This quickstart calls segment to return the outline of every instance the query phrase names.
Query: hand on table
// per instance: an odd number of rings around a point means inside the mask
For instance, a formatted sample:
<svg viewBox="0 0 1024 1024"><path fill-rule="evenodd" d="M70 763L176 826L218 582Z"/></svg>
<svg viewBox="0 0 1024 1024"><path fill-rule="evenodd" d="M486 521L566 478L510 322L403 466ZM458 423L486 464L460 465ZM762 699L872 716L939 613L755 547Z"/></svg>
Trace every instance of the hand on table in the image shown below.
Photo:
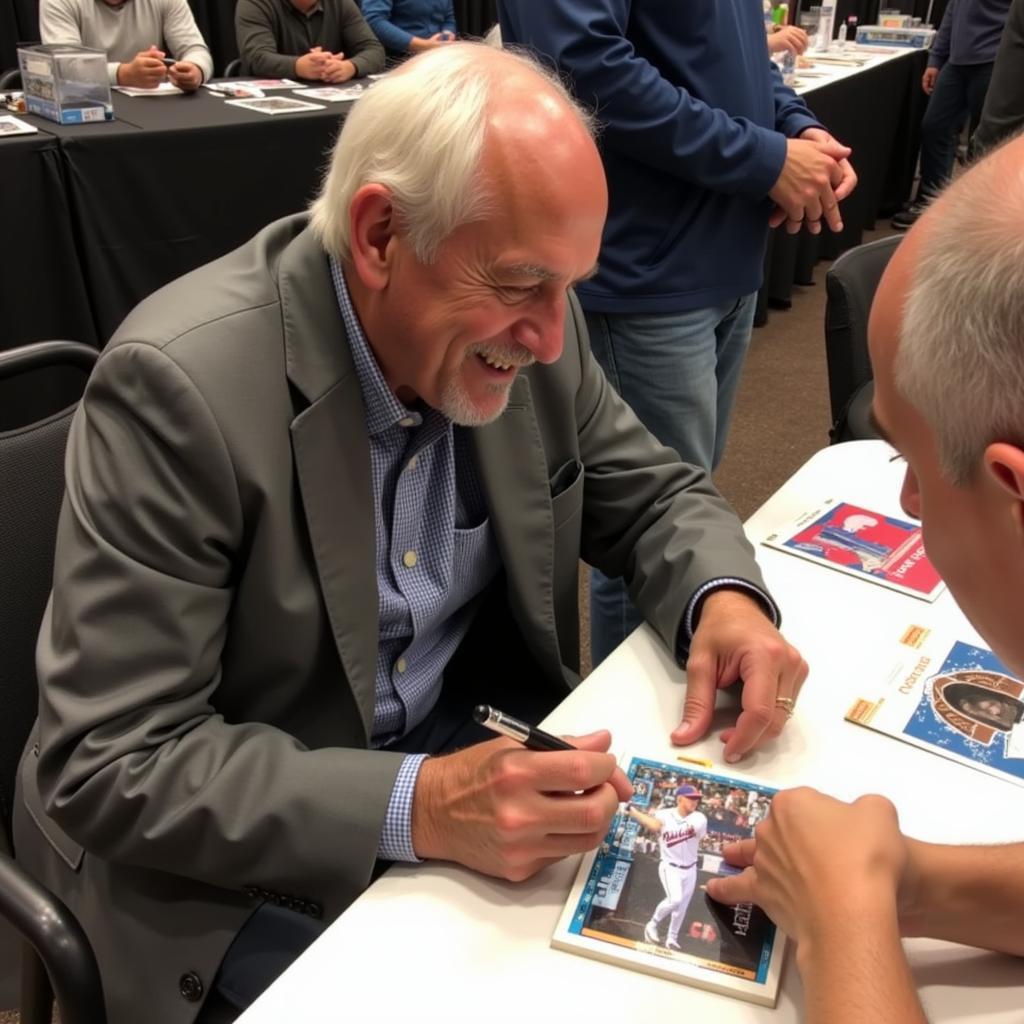
<svg viewBox="0 0 1024 1024"><path fill-rule="evenodd" d="M797 650L785 640L766 616L757 599L737 591L719 589L704 599L687 662L687 690L681 724L670 736L675 744L688 744L702 738L710 728L717 690L743 679L742 709L735 725L723 731L720 738L725 742L724 755L727 762L735 762L762 743L779 735L785 726L807 674L807 666ZM793 702L788 707L779 700Z"/></svg>
<svg viewBox="0 0 1024 1024"><path fill-rule="evenodd" d="M896 919L899 890L909 866L908 842L900 832L896 812L890 801L880 796L864 796L849 805L806 787L779 793L774 797L768 817L756 826L755 837L726 845L723 851L727 863L746 869L739 875L709 880L707 892L714 899L728 904L751 902L761 907L783 931L800 944L824 943L836 924L879 914Z"/></svg>
<svg viewBox="0 0 1024 1024"><path fill-rule="evenodd" d="M203 81L203 74L198 65L187 61L179 61L168 69L168 80L174 85L185 92L191 92L197 90Z"/></svg>
<svg viewBox="0 0 1024 1024"><path fill-rule="evenodd" d="M784 221L786 230L795 235L805 221L811 234L820 233L822 217L833 231L843 231L843 219L839 211L839 200L849 195L858 179L849 162L851 150L820 128L809 128L798 138L786 139L785 161L777 180L768 194L777 206L767 221L774 228ZM837 189L842 189L842 195L837 195Z"/></svg>
<svg viewBox="0 0 1024 1024"><path fill-rule="evenodd" d="M413 54L440 47L450 42L454 41L455 37L453 33L447 32L439 32L427 38L421 37L412 37L409 44L409 52Z"/></svg>
<svg viewBox="0 0 1024 1024"><path fill-rule="evenodd" d="M413 848L419 857L455 861L480 872L518 882L565 856L593 849L601 842L620 802L631 799L633 787L608 751L610 733L603 731L567 740L579 750L534 752L504 738L482 743L443 757L426 759L420 770L413 799L412 832Z"/></svg>
<svg viewBox="0 0 1024 1024"><path fill-rule="evenodd" d="M331 59L325 64L322 70L322 81L333 84L339 84L347 81L355 77L357 69L353 62L345 58L344 53L332 54Z"/></svg>
<svg viewBox="0 0 1024 1024"><path fill-rule="evenodd" d="M324 69L328 66L334 55L318 46L311 48L309 52L297 58L295 65L295 73L297 77L312 81L319 81L323 80Z"/></svg>
<svg viewBox="0 0 1024 1024"><path fill-rule="evenodd" d="M130 61L119 64L117 71L117 81L118 85L140 88L155 88L167 77L167 69L163 62L165 54L155 46L150 46L147 50L141 51Z"/></svg>
<svg viewBox="0 0 1024 1024"><path fill-rule="evenodd" d="M940 69L935 67L927 67L922 78L922 88L925 94L930 96L934 91Z"/></svg>
<svg viewBox="0 0 1024 1024"><path fill-rule="evenodd" d="M776 31L768 35L767 42L769 53L787 51L796 56L803 54L807 48L809 40L806 31L798 26L792 25L786 25L781 27Z"/></svg>

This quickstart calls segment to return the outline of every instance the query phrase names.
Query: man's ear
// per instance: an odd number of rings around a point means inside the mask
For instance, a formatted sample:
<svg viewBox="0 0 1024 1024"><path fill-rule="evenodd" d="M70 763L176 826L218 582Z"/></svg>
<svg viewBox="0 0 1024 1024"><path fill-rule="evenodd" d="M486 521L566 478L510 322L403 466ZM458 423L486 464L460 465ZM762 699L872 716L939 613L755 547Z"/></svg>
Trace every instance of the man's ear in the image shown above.
<svg viewBox="0 0 1024 1024"><path fill-rule="evenodd" d="M392 268L393 242L396 236L396 216L390 191L381 184L367 184L358 189L350 202L349 213L351 263L361 283L370 291L381 291L387 286Z"/></svg>
<svg viewBox="0 0 1024 1024"><path fill-rule="evenodd" d="M1005 493L1012 500L1012 514L1022 537L1024 537L1024 450L1012 444L1004 442L991 443L986 449L983 458L986 470Z"/></svg>

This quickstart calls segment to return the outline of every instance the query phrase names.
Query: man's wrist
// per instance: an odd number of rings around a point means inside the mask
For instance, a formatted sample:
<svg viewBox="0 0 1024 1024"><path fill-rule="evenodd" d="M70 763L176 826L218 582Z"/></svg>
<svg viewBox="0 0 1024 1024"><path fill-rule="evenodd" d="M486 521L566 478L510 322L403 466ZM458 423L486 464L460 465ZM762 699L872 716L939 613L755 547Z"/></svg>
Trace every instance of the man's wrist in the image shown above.
<svg viewBox="0 0 1024 1024"><path fill-rule="evenodd" d="M834 962L837 949L851 950L869 944L873 946L899 942L899 928L895 902L891 896L880 890L873 891L869 888L851 887L849 900L832 899L823 891L813 911L814 915L800 935L793 936L797 944L796 954L798 969L803 977L818 973L822 967Z"/></svg>

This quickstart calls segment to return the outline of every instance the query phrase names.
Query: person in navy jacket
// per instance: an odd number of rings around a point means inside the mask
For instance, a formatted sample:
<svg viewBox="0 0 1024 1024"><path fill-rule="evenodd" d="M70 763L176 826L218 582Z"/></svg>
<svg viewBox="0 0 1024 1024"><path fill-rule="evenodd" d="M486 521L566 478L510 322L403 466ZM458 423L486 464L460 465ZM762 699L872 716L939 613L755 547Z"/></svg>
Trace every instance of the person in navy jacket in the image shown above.
<svg viewBox="0 0 1024 1024"><path fill-rule="evenodd" d="M720 460L750 334L769 226L785 223L789 231L842 228L838 204L857 184L847 148L835 141L782 79L767 53L762 7L758 0L689 0L683 3L618 0L499 0L498 10L504 43L525 45L564 73L582 103L594 109L602 128L599 140L609 187L610 206L596 276L578 285L594 352L612 382L652 433L690 462L712 470ZM596 575L591 581L592 653L595 665L641 622L619 581Z"/></svg>

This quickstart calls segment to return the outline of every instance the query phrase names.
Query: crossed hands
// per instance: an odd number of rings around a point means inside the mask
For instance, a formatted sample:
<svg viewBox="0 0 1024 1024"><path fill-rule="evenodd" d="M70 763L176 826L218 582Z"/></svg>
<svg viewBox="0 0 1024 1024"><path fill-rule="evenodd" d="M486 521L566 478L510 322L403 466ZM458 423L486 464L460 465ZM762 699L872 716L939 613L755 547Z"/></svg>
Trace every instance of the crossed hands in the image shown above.
<svg viewBox="0 0 1024 1024"><path fill-rule="evenodd" d="M812 234L820 233L823 218L831 230L838 232L844 228L838 205L857 185L857 176L848 159L852 151L822 129L808 128L797 139L788 139L786 159L779 177L769 195L776 205L768 221L773 228L785 223L787 233L797 233L804 223Z"/></svg>
<svg viewBox="0 0 1024 1024"><path fill-rule="evenodd" d="M900 833L896 811L890 801L880 796L863 796L850 805L805 787L776 794L768 817L756 826L755 837L727 845L722 852L729 864L746 869L739 875L710 879L707 891L712 898L723 903L755 903L806 952L811 948L820 948L836 937L832 933L842 922L878 916L896 920L901 892L911 872L908 840Z"/></svg>
<svg viewBox="0 0 1024 1024"><path fill-rule="evenodd" d="M184 92L196 91L202 83L202 71L196 64L186 61L179 61L168 67L164 61L166 54L155 45L151 45L148 49L139 52L131 61L122 63L117 68L117 84L139 88L155 88L166 79Z"/></svg>
<svg viewBox="0 0 1024 1024"><path fill-rule="evenodd" d="M295 61L295 74L300 78L313 81L321 81L333 84L337 84L347 81L355 76L357 69L353 62L345 58L344 52L332 53L316 45Z"/></svg>
<svg viewBox="0 0 1024 1024"><path fill-rule="evenodd" d="M415 789L412 816L412 845L418 857L454 861L478 871L512 881L522 881L548 865L567 856L595 848L601 842L620 803L631 799L633 787L608 750L611 738L607 730L580 737L566 737L578 750L536 753L504 738L481 743L446 756L428 759L422 765Z"/></svg>

